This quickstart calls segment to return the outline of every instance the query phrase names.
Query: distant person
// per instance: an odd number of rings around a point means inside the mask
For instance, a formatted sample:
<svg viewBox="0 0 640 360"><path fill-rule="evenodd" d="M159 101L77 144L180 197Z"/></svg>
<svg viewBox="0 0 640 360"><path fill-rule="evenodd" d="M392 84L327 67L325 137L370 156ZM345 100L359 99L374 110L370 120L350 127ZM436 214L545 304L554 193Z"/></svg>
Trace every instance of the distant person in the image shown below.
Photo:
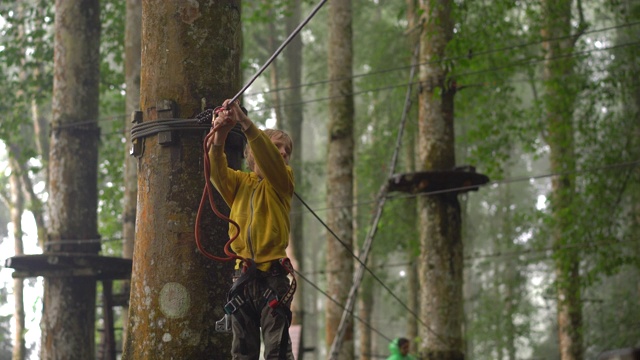
<svg viewBox="0 0 640 360"><path fill-rule="evenodd" d="M410 342L407 338L399 337L401 338L394 339L389 345L390 355L386 360L418 360L413 356L409 354Z"/></svg>

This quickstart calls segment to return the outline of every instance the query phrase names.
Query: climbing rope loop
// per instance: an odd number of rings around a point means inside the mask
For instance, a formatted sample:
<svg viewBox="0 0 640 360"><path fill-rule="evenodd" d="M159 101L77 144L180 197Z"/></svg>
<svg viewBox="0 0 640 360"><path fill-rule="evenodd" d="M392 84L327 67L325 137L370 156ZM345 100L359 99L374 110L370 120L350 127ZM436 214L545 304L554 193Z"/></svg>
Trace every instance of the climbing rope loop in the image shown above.
<svg viewBox="0 0 640 360"><path fill-rule="evenodd" d="M232 252L230 248L231 244L240 234L240 227L238 223L219 211L217 207L213 196L214 190L209 178L210 174L210 161L208 155L213 137L220 126L214 126L206 136L203 142L204 160L204 172L205 184L196 217L194 234L197 247L200 252L205 256L210 259L221 262L226 262L235 260L239 260L245 262L244 258ZM219 218L227 222L236 229L235 235L230 237L223 249L226 256L224 257L214 255L207 251L202 244L200 226L204 208L207 201L208 201L211 209ZM200 122L208 117L207 115L213 116L219 112L222 108L217 106L213 111L205 111L203 116L198 114L198 121Z"/></svg>

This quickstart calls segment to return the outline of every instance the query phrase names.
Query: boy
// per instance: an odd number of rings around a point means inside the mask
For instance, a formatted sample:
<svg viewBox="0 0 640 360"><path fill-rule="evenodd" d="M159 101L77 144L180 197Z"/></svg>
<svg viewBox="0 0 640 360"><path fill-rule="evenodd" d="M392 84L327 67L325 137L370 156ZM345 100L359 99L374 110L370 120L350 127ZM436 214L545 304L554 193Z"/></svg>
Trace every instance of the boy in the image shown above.
<svg viewBox="0 0 640 360"><path fill-rule="evenodd" d="M409 355L410 342L407 338L401 337L395 339L389 344L389 348L391 355L386 360L415 360L415 356Z"/></svg>
<svg viewBox="0 0 640 360"><path fill-rule="evenodd" d="M290 302L291 289L288 274L291 270L282 266L280 260L285 259L290 227L289 214L294 188L293 172L288 164L293 145L290 137L284 131L269 129L262 131L243 113L237 101L233 103L226 100L221 111L212 119L213 128L217 127L209 153L211 168L210 179L230 209L230 217L240 225L240 234L231 244L231 248L237 255L249 260L242 264L236 264L236 279L230 294L231 301L224 307L232 312L232 326L233 338L231 354L234 360L258 360L260 351L260 329L262 328L265 350L264 359L293 359L288 330L291 317ZM227 135L238 122L241 126L248 143L245 153L250 173L229 169L223 148ZM229 226L229 235L234 236L237 228Z"/></svg>

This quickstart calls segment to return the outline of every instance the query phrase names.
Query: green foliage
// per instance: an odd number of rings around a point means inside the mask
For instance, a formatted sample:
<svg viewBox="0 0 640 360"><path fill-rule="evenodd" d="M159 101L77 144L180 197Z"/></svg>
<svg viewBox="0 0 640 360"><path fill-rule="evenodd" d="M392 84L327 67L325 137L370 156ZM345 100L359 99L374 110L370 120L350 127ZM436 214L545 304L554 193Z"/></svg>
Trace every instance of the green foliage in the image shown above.
<svg viewBox="0 0 640 360"><path fill-rule="evenodd" d="M354 84L356 115L355 133L356 147L355 174L357 184L358 202L359 244L366 238L377 210L376 198L382 184L388 180L392 157L395 151L405 96L409 85L409 66L393 67L392 64L409 64L412 52L405 39L403 21L397 17L403 7L400 3L388 3L383 6L362 2L354 4L354 46L356 47L354 65L356 78ZM407 249L414 247L417 241L415 226L415 214L410 211L416 207L407 206L412 200L400 199L386 202L373 245L375 254L406 253ZM410 135L405 130L403 139ZM400 172L398 165L393 173ZM380 36L369 36L375 32Z"/></svg>
<svg viewBox="0 0 640 360"><path fill-rule="evenodd" d="M248 25L265 24L271 22L281 22L282 19L290 15L290 11L293 1L291 0L276 0L272 1L264 0L243 1L242 17L243 25Z"/></svg>
<svg viewBox="0 0 640 360"><path fill-rule="evenodd" d="M535 140L540 134L539 118L524 116L527 110L522 103L529 91L522 79L522 72L534 71L529 69L526 60L535 57L534 46L521 46L529 41L530 33L524 33L520 11L512 1L498 1L486 6L481 2L467 2L462 9L466 10L457 17L465 20L456 24L456 35L447 50L456 63L453 76L456 80L459 91L456 96L456 131L459 135L456 141L469 158L464 161L473 164L493 179L502 179L503 166L509 161L511 149L522 144L536 144Z"/></svg>
<svg viewBox="0 0 640 360"><path fill-rule="evenodd" d="M123 175L123 162L125 158L125 151L124 122L129 117L121 115L125 109L121 109L120 115L115 115L108 121L104 121L101 127L102 132L98 173L99 183L99 202L98 206L99 226L99 232L105 240L103 250L112 256L119 255L121 251L121 242L112 240L121 238L122 226L122 203L124 188L122 183Z"/></svg>
<svg viewBox="0 0 640 360"><path fill-rule="evenodd" d="M5 359L10 359L12 353L11 348L12 350L12 340L10 330L10 325L12 318L9 314L4 316L0 316L0 358Z"/></svg>
<svg viewBox="0 0 640 360"><path fill-rule="evenodd" d="M626 348L639 345L640 331L637 321L640 315L640 307L637 301L637 289L635 285L639 274L637 268L625 267L619 274L608 277L606 281L589 288L584 294L585 344L585 358L596 358L601 351L622 348Z"/></svg>
<svg viewBox="0 0 640 360"><path fill-rule="evenodd" d="M126 2L101 2L101 20L102 24L101 43L101 60L100 103L100 116L101 139L99 156L98 175L99 202L98 206L99 226L99 231L103 239L103 251L110 256L118 256L121 252L121 241L113 241L121 239L122 223L122 201L124 192L123 179L123 164L127 151L124 132L125 122L130 120L125 111L124 43L124 35L126 12Z"/></svg>
<svg viewBox="0 0 640 360"><path fill-rule="evenodd" d="M14 135L19 134L18 127L29 122L29 109L32 99L40 103L48 99L47 91L52 85L52 68L43 59L53 58L53 46L52 30L53 21L52 4L45 1L33 1L15 2L7 0L0 2L0 15L4 24L0 31L0 70L2 74L0 81L0 87L2 94L0 98L0 110L4 114L0 131L0 140L11 140Z"/></svg>
<svg viewBox="0 0 640 360"><path fill-rule="evenodd" d="M100 51L103 55L100 67L101 87L101 94L111 91L124 91L124 36L126 13L126 1L101 1L101 40Z"/></svg>

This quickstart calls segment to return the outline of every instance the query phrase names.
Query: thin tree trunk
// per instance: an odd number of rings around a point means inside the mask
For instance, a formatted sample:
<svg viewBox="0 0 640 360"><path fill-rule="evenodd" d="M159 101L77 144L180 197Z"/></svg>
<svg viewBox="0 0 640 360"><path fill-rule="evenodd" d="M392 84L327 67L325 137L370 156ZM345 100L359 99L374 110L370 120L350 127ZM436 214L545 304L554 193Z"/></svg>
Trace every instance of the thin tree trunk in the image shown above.
<svg viewBox="0 0 640 360"><path fill-rule="evenodd" d="M143 143L138 169L138 201L128 326L122 359L230 359L231 334L215 332L215 322L222 318L233 271L233 262L221 263L208 258L198 251L194 235L195 221L205 182L203 167L203 131L179 129L172 132L173 141L161 145L159 134L137 139ZM222 103L224 99L233 97L241 87L240 57L242 45L240 1L212 2L203 0L186 2L178 0L162 1L142 0L142 41L140 101L144 124L150 124L160 118L192 118L202 111L201 104L204 98L209 105ZM207 204L203 209L200 241L208 252L222 257L224 244L228 241L228 224L214 215ZM230 166L240 168L242 142L231 134L226 145L238 147L226 150ZM216 206L222 211L229 210L216 192Z"/></svg>
<svg viewBox="0 0 640 360"><path fill-rule="evenodd" d="M14 249L15 255L24 255L22 220L21 220L24 209L24 199L21 181L21 170L19 155L12 151L9 151L11 172L10 179L11 194L10 211L11 221L13 225ZM24 360L26 357L26 351L24 335L25 333L25 319L24 298L23 294L24 290L24 282L22 278L15 278L13 288L14 306L14 317L15 331L13 341L13 345L12 360Z"/></svg>
<svg viewBox="0 0 640 360"><path fill-rule="evenodd" d="M420 316L427 326L421 328L421 352L424 357L436 360L459 360L464 358L462 333L463 319L462 277L463 269L460 205L456 193L446 193L441 195L419 197L418 202L421 244L420 249L419 274L422 291L420 297L421 308ZM451 170L455 165L453 114L453 101L455 90L453 83L448 77L448 69L441 60L445 58L445 48L453 35L450 14L453 2L448 0L421 1L422 27L420 50L420 79L421 85L419 97L419 148L420 164L424 170Z"/></svg>
<svg viewBox="0 0 640 360"><path fill-rule="evenodd" d="M577 92L572 82L574 59L565 55L572 53L575 39L570 38L572 29L571 20L572 0L545 0L543 4L545 24L542 34L543 39L562 37L562 40L546 41L542 44L546 59L544 69L547 142L550 149L550 172L562 174L552 179L551 207L553 220L552 239L554 247L564 247L573 240L570 235L572 226L570 211L575 190L575 160L573 130L573 109ZM555 268L557 287L557 313L561 360L583 360L582 333L582 317L578 252L569 250L556 254Z"/></svg>
<svg viewBox="0 0 640 360"><path fill-rule="evenodd" d="M285 118L284 127L291 137L294 144L293 153L290 161L296 181L296 191L301 194L304 182L303 161L303 145L302 136L303 114L301 86L302 72L302 39L298 34L288 45L284 52L284 56L286 64L289 90L286 97L288 105L284 110ZM304 243L305 243L303 215L301 202L296 197L292 200L291 217L290 244L287 249L296 265L296 271L303 272L305 268ZM301 332L299 351L304 350L305 336L304 299L305 287L298 285L291 308L293 314L292 325L302 325ZM291 13L286 22L286 29L289 34L299 25L301 14L301 0L294 0L291 9Z"/></svg>
<svg viewBox="0 0 640 360"><path fill-rule="evenodd" d="M354 115L352 72L353 55L352 44L352 25L351 0L345 0L329 2L329 44L328 65L330 82L329 97L329 114L327 172L327 203L334 210L327 213L327 225L334 231L349 250L353 250L353 203ZM328 294L341 304L345 304L351 287L353 274L353 258L330 233L327 237L327 278ZM332 344L342 317L343 309L331 302L327 302L325 323L326 329L325 340L328 346ZM341 348L338 351L338 359L354 359L353 324L349 317Z"/></svg>
<svg viewBox="0 0 640 360"><path fill-rule="evenodd" d="M36 147L42 163L42 170L44 174L44 180L47 188L50 182L48 168L49 164L49 126L46 118L40 115L40 108L35 100L32 100L32 117L36 141ZM27 172L23 176L30 206L29 209L33 214L36 223L38 236L38 245L43 249L47 235L47 231L45 217L46 208L42 201L37 197L33 189L33 186Z"/></svg>
<svg viewBox="0 0 640 360"><path fill-rule="evenodd" d="M362 321L358 321L359 347L359 360L372 360L373 343L372 330L365 324L372 324L372 317L375 304L373 277L369 276L365 276L362 281L358 297L358 316ZM368 263L370 268L375 268L375 259L373 255L370 255Z"/></svg>
<svg viewBox="0 0 640 360"><path fill-rule="evenodd" d="M44 116L40 116L40 110L37 102L35 99L31 101L31 111L34 128L36 143L36 147L38 154L40 154L45 172L46 172L48 163L49 156L48 152L49 148L48 125L46 118ZM48 183L48 177L49 176L45 175L45 183L49 184Z"/></svg>
<svg viewBox="0 0 640 360"><path fill-rule="evenodd" d="M281 105L280 84L280 78L277 58L270 66L269 77L269 82L271 90L270 96L275 114L276 122L276 128L283 128L284 118ZM276 23L277 22L271 21L267 23L268 30L267 41L269 53L271 54L275 52L279 45L280 45L276 35L277 34ZM274 10L272 8L269 15L273 17Z"/></svg>
<svg viewBox="0 0 640 360"><path fill-rule="evenodd" d="M54 59L54 77L50 158L50 190L49 194L50 214L49 236L45 244L45 253L52 254L58 252L97 254L101 245L95 241L99 238L97 226L97 174L99 131L97 122L99 83L100 6L97 0L68 1L56 0ZM47 277L44 284L44 321L42 343L43 359L92 359L95 355L95 330L96 282L95 278Z"/></svg>
<svg viewBox="0 0 640 360"><path fill-rule="evenodd" d="M501 283L504 289L504 294L501 294L501 300L504 304L504 308L499 320L504 322L504 347L507 360L516 360L516 351L517 347L516 340L517 336L515 323L516 307L519 301L519 270L516 260L509 258L502 264L503 268L498 274L501 279ZM511 184L505 184L501 203L502 213L502 239L506 239L508 243L496 249L499 251L504 248L511 252L516 251L513 240L515 236L513 221L513 216L511 206L513 199L511 191Z"/></svg>

